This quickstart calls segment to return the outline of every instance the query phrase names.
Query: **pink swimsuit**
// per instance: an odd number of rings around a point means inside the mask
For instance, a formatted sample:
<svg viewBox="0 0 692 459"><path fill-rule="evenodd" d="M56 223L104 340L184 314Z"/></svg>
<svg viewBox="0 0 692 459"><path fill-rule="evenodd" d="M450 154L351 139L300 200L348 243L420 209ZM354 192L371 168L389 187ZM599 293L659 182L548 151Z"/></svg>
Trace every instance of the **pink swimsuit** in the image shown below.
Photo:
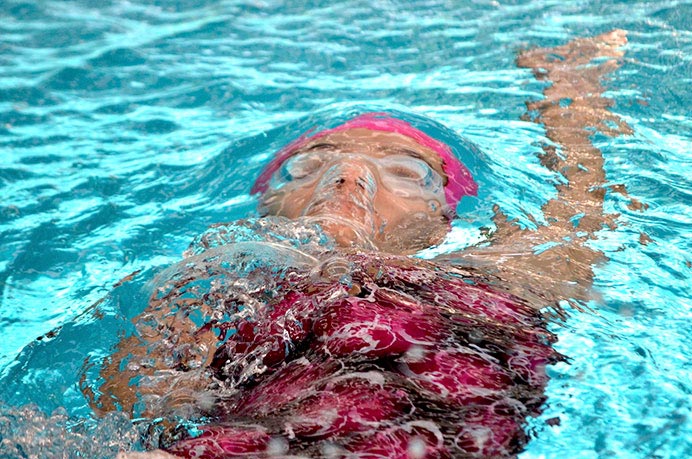
<svg viewBox="0 0 692 459"><path fill-rule="evenodd" d="M215 410L197 436L178 441L165 449L177 456L194 458L269 457L270 453L314 457L404 458L507 457L519 453L526 441L523 425L526 417L537 413L544 399L543 390L547 380L545 366L560 357L550 346L554 338L539 315L519 299L492 287L491 281L465 271L405 257L368 253L339 255L339 261L348 268L338 280L303 268L287 271L274 296L252 319L238 319L222 325L230 334L216 352L212 366L220 383L235 388L217 401ZM248 377L248 368L265 369Z"/></svg>

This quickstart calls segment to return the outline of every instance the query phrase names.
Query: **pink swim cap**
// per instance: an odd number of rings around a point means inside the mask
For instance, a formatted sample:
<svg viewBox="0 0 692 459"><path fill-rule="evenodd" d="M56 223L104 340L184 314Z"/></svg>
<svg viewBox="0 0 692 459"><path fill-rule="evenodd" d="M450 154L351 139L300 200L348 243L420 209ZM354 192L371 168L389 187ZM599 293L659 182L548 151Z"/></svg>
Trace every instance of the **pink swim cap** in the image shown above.
<svg viewBox="0 0 692 459"><path fill-rule="evenodd" d="M392 117L385 113L366 113L350 120L334 128L321 131L311 136L304 135L280 150L275 157L264 169L251 189L251 193L262 193L267 190L270 179L283 163L311 140L333 133L358 128L363 128L375 131L391 132L403 135L415 141L420 145L437 153L442 160L442 165L447 181L445 188L445 195L447 203L453 212L456 208L456 205L463 196L473 196L477 195L478 186L470 172L454 154L448 145L429 136L405 121Z"/></svg>

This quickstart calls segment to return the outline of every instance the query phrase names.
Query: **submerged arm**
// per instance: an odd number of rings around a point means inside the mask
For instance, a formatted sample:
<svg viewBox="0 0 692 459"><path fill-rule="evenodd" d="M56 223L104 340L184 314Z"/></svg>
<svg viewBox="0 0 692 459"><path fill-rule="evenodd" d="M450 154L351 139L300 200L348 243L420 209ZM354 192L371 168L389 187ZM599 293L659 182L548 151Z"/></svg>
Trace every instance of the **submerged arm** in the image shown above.
<svg viewBox="0 0 692 459"><path fill-rule="evenodd" d="M461 254L464 261L477 265L486 265L511 284L511 290L526 295L537 294L543 302L564 300L589 300L594 264L604 259L603 254L586 244L604 226L614 227L613 216L604 215L603 205L606 181L601 151L593 145L590 137L597 131L610 136L631 133L631 128L608 110L613 101L605 97L601 79L619 67L618 59L625 55L620 49L627 41L625 31L616 30L591 38L577 39L556 48L540 48L521 53L517 61L519 66L532 69L537 78L551 81L552 85L543 90L545 99L526 104L533 121L543 125L547 136L557 147L545 146L541 162L551 170L561 174L566 182L557 186L557 197L547 202L542 209L548 225L534 230L520 228L507 220L505 215L496 210L495 221L497 229L488 248L473 248Z"/></svg>
<svg viewBox="0 0 692 459"><path fill-rule="evenodd" d="M137 333L122 340L113 354L106 359L101 370L101 375L104 381L98 390L99 394L91 394L92 406L99 413L118 410L147 417L160 416L172 411L181 411L185 406L192 408L204 403L200 397L211 379L207 367L216 348L217 338L210 330L201 330L183 314L171 314L166 310L170 305L152 299L147 311L136 318Z"/></svg>

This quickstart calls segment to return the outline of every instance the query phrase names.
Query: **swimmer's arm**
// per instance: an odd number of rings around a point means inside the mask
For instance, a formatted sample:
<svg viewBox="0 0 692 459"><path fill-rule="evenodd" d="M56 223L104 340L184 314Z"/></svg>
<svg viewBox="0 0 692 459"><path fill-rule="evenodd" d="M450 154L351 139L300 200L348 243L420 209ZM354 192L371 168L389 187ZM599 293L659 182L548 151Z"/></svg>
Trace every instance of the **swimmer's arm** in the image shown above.
<svg viewBox="0 0 692 459"><path fill-rule="evenodd" d="M135 335L122 339L114 353L105 360L100 373L104 381L96 393L87 389L92 408L98 413L118 410L132 414L136 411L144 417L161 416L188 405L198 404L197 396L201 395L211 379L208 369L219 339L211 330L200 330L196 324L180 312L171 314L168 304L152 300L147 310L134 319L137 331ZM189 355L180 355L180 350L189 350Z"/></svg>
<svg viewBox="0 0 692 459"><path fill-rule="evenodd" d="M590 137L596 131L612 136L631 133L631 129L608 109L613 101L603 96L605 90L601 84L603 77L620 67L619 60L624 54L620 48L627 42L624 31L616 30L593 38L577 39L556 48L525 51L518 56L518 66L533 69L536 78L550 80L553 84L544 90L545 99L527 104L529 112L538 115L532 120L543 125L548 138L556 144L559 150L549 146L544 148L543 164L553 171L560 172L567 182L557 186L557 197L547 202L542 209L548 226L540 226L537 230L521 229L497 209L495 216L497 229L488 248L473 248L454 257L472 265L485 265L511 284L513 290L523 294L536 293L549 303L564 299L589 300L593 265L605 259L602 253L588 246L587 242L601 229L615 226L614 217L604 214L603 206L606 181L601 151L592 144ZM533 286L540 287L539 291L531 292Z"/></svg>

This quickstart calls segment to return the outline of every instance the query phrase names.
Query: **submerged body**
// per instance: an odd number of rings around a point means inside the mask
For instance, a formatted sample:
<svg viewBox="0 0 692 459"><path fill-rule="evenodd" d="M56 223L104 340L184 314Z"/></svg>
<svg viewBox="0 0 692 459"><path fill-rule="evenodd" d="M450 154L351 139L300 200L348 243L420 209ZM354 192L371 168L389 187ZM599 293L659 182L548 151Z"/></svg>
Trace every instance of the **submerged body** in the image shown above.
<svg viewBox="0 0 692 459"><path fill-rule="evenodd" d="M196 241L185 260L162 274L147 311L137 318L137 334L123 340L102 371L104 381L93 403L98 411L120 409L149 417L195 420L195 428L169 429L159 445L176 456L212 458L298 454L314 457L511 457L520 452L526 441L524 420L539 411L547 378L544 367L560 357L550 348L553 339L537 309L559 300L587 298L592 265L600 255L583 243L609 221L602 215L603 177L596 148L585 148L591 124L608 116L598 79L613 68L611 59L586 68L592 59L619 57L625 34L614 32L597 38L603 47L580 39L554 51L567 56L564 62L552 60L549 49L524 55L521 64L555 72L555 87L545 94L559 101L538 107L549 133L563 147L562 158L546 150L550 168L564 172L572 186L558 186L558 197L543 208L550 224L533 232L512 227L497 212L497 231L488 245L426 263L405 256L442 241L459 198L476 193L475 182L447 148L401 121L369 114L299 141L280 153L256 184L265 218L214 227ZM561 87L574 101L572 108L559 105ZM555 127L563 117L571 121L563 131ZM534 247L550 243L550 248L534 254ZM581 87L589 92L575 97Z"/></svg>
<svg viewBox="0 0 692 459"><path fill-rule="evenodd" d="M207 310L200 329L234 330L214 353L210 378L224 390L215 391L216 402L207 414L214 422L200 428L202 435L166 446L170 452L185 457L213 457L266 452L273 438L286 438L291 453L322 457L330 447L336 457L349 452L364 457L408 457L410 448L422 450L421 457L508 456L520 451L526 439L522 428L526 416L538 413L546 380L545 365L558 358L550 346L553 339L539 315L526 303L492 285L496 280L475 273L399 256L373 253L333 251L294 251L281 263L284 244L256 242L241 255L258 260L269 254L275 257L250 267L243 277L259 285L269 277L272 291L251 306L241 299L247 292L242 282L230 282L220 265L240 266L236 244L229 244L227 226L207 233L204 244L212 237L223 242L195 256L195 271L206 272L217 281L203 305L190 301L190 289L201 280L197 272L193 277L176 270L174 286L160 298L170 310ZM235 253L219 263L220 252ZM182 358L177 366L192 366ZM213 319L223 314L223 322Z"/></svg>

